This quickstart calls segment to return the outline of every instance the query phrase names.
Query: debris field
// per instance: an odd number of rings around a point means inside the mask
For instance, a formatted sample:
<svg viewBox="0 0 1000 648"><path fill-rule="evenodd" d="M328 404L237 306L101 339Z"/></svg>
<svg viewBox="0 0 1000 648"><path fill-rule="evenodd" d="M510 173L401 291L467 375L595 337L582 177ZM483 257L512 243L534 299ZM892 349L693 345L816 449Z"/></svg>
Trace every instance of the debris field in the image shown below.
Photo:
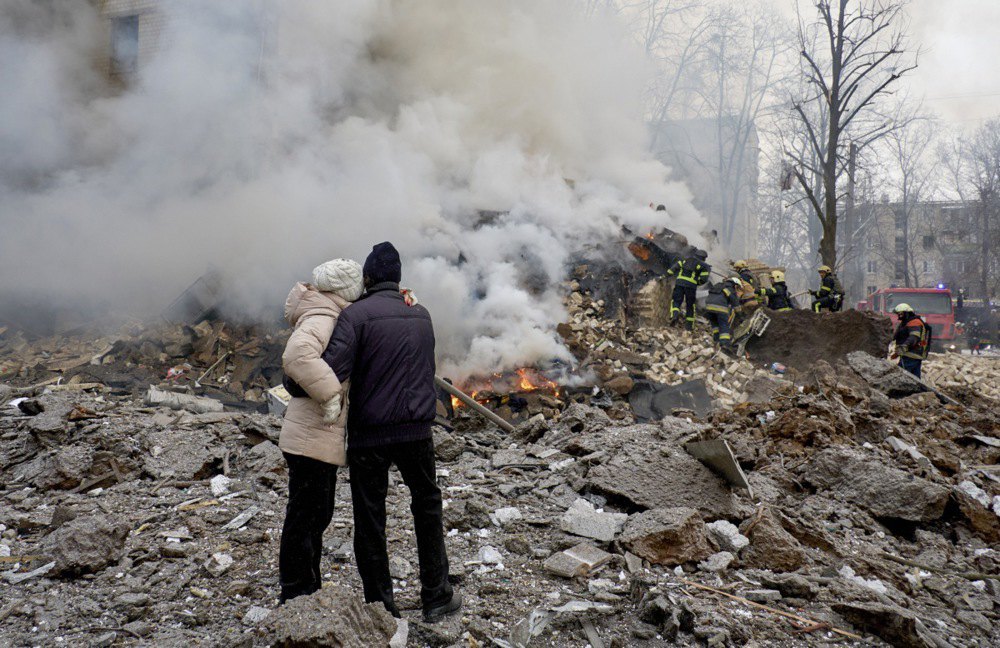
<svg viewBox="0 0 1000 648"><path fill-rule="evenodd" d="M509 402L494 408L517 424L513 433L503 432L464 406L434 430L452 576L465 598L462 613L431 626L420 621L418 568L407 491L397 477L388 500L390 557L404 625L362 601L353 558L348 470L340 471L336 514L324 540L325 589L278 608L277 555L287 489L286 465L276 444L281 418L263 411L283 342L281 333L231 329L220 321L120 331L118 336L62 335L62 344L6 332L0 340L6 382L0 384L0 642L6 645L157 646L755 646L866 645L971 647L1000 644L1000 416L996 359L932 355L925 367L930 382L956 401L948 404L885 360L843 345L804 363L747 345L749 358L734 359L716 351L707 336L604 316L602 300L571 291L568 320L559 330L588 380L586 388L560 388L514 412ZM648 410L633 393L701 383L709 402ZM784 377L768 369L774 361L789 365ZM869 343L880 340L875 321Z"/></svg>

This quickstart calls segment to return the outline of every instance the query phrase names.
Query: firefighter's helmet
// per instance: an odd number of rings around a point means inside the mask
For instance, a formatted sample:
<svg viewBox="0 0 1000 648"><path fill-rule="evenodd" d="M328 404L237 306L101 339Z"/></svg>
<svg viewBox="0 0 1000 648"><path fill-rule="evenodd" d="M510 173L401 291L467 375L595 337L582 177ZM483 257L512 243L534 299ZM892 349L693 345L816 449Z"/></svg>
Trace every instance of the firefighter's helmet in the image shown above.
<svg viewBox="0 0 1000 648"><path fill-rule="evenodd" d="M829 274L833 271L832 270L829 266L825 265L821 265L818 269L818 273L823 274Z"/></svg>
<svg viewBox="0 0 1000 648"><path fill-rule="evenodd" d="M707 261L708 255L707 251L699 249L695 251L694 256L698 259L702 261Z"/></svg>
<svg viewBox="0 0 1000 648"><path fill-rule="evenodd" d="M905 303L901 303L894 307L893 312L897 314L908 313L914 313L913 309L910 305Z"/></svg>
<svg viewBox="0 0 1000 648"><path fill-rule="evenodd" d="M734 262L732 266L734 270L739 271L743 270L748 268L748 263L744 260L739 260Z"/></svg>
<svg viewBox="0 0 1000 648"><path fill-rule="evenodd" d="M771 281L776 283L785 281L785 273L779 270L773 270L770 274Z"/></svg>

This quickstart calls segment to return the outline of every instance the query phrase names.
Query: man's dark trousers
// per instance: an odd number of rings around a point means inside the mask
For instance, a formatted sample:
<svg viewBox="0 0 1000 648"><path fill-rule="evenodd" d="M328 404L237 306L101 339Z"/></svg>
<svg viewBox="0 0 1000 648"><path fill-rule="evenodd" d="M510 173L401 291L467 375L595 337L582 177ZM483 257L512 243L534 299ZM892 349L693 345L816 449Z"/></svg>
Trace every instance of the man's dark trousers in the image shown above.
<svg viewBox="0 0 1000 648"><path fill-rule="evenodd" d="M332 518L334 510L337 466L304 456L283 453L289 468L289 495L279 552L279 569L281 588L280 602L302 595L311 594L321 588L321 575L320 564L323 546L323 535Z"/></svg>
<svg viewBox="0 0 1000 648"><path fill-rule="evenodd" d="M696 294L697 288L694 284L678 282L674 286L672 297L671 320L679 318L682 304L686 305L685 316L685 325L688 330L693 330L695 320Z"/></svg>
<svg viewBox="0 0 1000 648"><path fill-rule="evenodd" d="M354 542L355 556L363 585L366 602L382 601L390 612L398 614L394 601L386 543L386 500L389 467L395 463L411 495L411 511L414 517L420 572L422 605L425 610L451 601L452 588L448 581L448 563L443 532L441 492L436 482L433 439L426 439L372 447L348 448L348 458L354 517Z"/></svg>
<svg viewBox="0 0 1000 648"><path fill-rule="evenodd" d="M904 369L919 379L921 378L922 360L903 356L900 358L899 365Z"/></svg>

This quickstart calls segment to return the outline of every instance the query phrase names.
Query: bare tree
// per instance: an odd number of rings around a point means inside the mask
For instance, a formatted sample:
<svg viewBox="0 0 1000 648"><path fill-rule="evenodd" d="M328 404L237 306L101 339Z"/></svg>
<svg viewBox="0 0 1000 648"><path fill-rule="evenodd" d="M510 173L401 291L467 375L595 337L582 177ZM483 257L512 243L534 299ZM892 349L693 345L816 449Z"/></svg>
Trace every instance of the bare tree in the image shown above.
<svg viewBox="0 0 1000 648"><path fill-rule="evenodd" d="M1000 225L1000 119L993 119L979 127L965 145L966 156L966 173L967 181L977 199L977 209L979 256L978 269L980 273L981 290L984 298L994 297L1000 277L1000 262L996 248L999 242L997 232Z"/></svg>
<svg viewBox="0 0 1000 648"><path fill-rule="evenodd" d="M767 8L757 4L746 4L739 8L718 7L713 13L712 32L706 51L712 83L702 94L705 112L715 117L716 147L713 163L719 186L722 241L733 243L738 216L743 210L756 208L754 204L746 205L757 192L756 181L757 169L748 169L757 153L758 122L770 108L766 104L778 80L780 57L791 50L791 39Z"/></svg>
<svg viewBox="0 0 1000 648"><path fill-rule="evenodd" d="M933 222L923 204L935 192L938 174L938 161L932 156L937 125L933 119L919 115L919 106L913 116L902 119L904 125L889 131L879 147L880 158L889 161L882 169L882 186L893 193L892 198L895 202L892 219L875 220L873 234L879 238L878 255L884 263L892 264L895 278L901 279L905 287L917 287L926 282L922 262L939 247Z"/></svg>
<svg viewBox="0 0 1000 648"><path fill-rule="evenodd" d="M909 60L903 25L904 0L816 0L817 20L809 25L799 20L800 63L808 92L793 98L792 109L800 127L796 135L804 141L805 147L789 147L788 154L795 164L795 176L821 228L819 251L823 264L837 267L838 190L848 166L851 144L857 152L884 135L895 126L879 112L879 100L892 93L894 83L917 65ZM818 189L811 179L817 176L823 179Z"/></svg>

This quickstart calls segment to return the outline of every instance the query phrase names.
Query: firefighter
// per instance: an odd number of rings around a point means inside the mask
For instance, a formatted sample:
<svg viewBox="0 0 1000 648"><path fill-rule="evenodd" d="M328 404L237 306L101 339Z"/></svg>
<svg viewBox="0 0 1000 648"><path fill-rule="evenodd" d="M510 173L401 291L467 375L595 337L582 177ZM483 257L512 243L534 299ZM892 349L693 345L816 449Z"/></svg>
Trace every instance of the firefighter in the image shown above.
<svg viewBox="0 0 1000 648"><path fill-rule="evenodd" d="M742 282L746 285L755 289L757 288L757 277L750 271L748 262L744 260L740 260L733 263L733 268L737 273Z"/></svg>
<svg viewBox="0 0 1000 648"><path fill-rule="evenodd" d="M706 261L708 253L703 250L695 250L694 253L683 259L678 259L667 272L668 275L676 278L672 296L672 302L670 310L670 320L673 325L679 318L682 303L686 305L685 318L685 328L693 331L695 320L696 292L698 286L707 282L710 276L711 267Z"/></svg>
<svg viewBox="0 0 1000 648"><path fill-rule="evenodd" d="M777 311L789 311L795 309L785 281L785 276L784 272L777 270L773 270L770 274L772 285L770 288L760 288L757 293L761 297L767 299L767 306L771 309Z"/></svg>
<svg viewBox="0 0 1000 648"><path fill-rule="evenodd" d="M758 281L755 275L750 271L748 262L744 260L737 260L732 266L741 280L743 285L743 290L740 296L740 301L742 305L746 305L755 301L763 302L758 299L757 290Z"/></svg>
<svg viewBox="0 0 1000 648"><path fill-rule="evenodd" d="M724 348L729 348L732 342L731 327L735 312L740 306L738 292L742 285L742 280L737 277L731 277L712 286L706 299L706 307L707 315L712 327L713 339Z"/></svg>
<svg viewBox="0 0 1000 648"><path fill-rule="evenodd" d="M922 362L928 357L931 340L931 329L922 318L914 312L913 308L907 304L903 303L896 306L892 311L899 317L899 324L894 335L895 349L894 357L899 356L899 366L920 379Z"/></svg>
<svg viewBox="0 0 1000 648"><path fill-rule="evenodd" d="M834 312L841 310L842 303L844 294L842 286L836 275L828 265L822 265L817 269L821 279L821 284L819 290L809 292L814 298L812 305L813 311L818 313L824 309Z"/></svg>

